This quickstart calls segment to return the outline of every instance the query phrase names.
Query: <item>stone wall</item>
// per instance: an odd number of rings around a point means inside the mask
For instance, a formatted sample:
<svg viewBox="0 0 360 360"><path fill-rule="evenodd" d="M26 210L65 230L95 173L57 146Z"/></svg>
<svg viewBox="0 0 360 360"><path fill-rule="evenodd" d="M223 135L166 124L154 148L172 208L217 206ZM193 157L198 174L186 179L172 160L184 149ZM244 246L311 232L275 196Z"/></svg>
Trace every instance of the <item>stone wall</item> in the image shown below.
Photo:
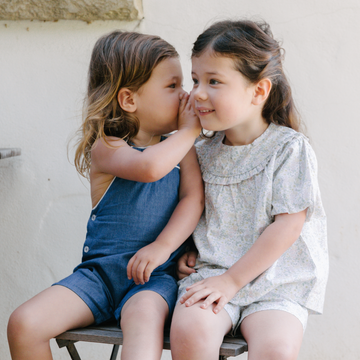
<svg viewBox="0 0 360 360"><path fill-rule="evenodd" d="M82 20L88 22L96 20L135 20L143 18L142 4L142 0L6 0L0 3L0 20L35 20L46 21L69 20Z"/></svg>

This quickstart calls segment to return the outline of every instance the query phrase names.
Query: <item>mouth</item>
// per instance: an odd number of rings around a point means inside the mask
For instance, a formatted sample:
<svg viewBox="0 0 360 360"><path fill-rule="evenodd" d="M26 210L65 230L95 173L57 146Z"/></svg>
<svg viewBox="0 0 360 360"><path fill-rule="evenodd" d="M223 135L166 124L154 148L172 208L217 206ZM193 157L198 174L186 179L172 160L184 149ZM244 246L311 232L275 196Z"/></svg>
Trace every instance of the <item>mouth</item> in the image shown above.
<svg viewBox="0 0 360 360"><path fill-rule="evenodd" d="M199 115L203 116L214 112L215 110L199 109L197 109L197 110L199 114Z"/></svg>

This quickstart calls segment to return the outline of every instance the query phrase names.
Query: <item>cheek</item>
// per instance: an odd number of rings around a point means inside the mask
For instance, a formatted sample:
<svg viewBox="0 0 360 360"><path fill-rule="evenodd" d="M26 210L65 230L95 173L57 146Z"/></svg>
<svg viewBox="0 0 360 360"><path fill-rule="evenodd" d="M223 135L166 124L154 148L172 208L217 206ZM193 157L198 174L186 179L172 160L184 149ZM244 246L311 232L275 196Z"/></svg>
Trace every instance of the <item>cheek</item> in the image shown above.
<svg viewBox="0 0 360 360"><path fill-rule="evenodd" d="M213 96L209 96L212 104L218 112L219 111L229 111L232 107L233 109L233 105L238 103L239 99L230 95L231 96L227 96L222 94L214 94Z"/></svg>
<svg viewBox="0 0 360 360"><path fill-rule="evenodd" d="M172 115L176 114L176 117L179 110L179 106L180 104L179 99L177 96L175 99L175 97L171 99L169 99L168 104L168 108L167 106L168 111L172 113Z"/></svg>

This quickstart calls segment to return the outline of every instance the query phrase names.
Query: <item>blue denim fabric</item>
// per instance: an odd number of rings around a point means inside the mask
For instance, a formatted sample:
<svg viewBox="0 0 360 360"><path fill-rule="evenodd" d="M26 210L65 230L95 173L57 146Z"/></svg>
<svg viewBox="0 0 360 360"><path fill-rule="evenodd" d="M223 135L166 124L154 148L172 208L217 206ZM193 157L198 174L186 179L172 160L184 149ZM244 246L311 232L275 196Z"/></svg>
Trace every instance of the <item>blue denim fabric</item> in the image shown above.
<svg viewBox="0 0 360 360"><path fill-rule="evenodd" d="M82 263L74 269L73 274L57 283L70 289L80 296L90 308L97 324L114 317L119 320L122 307L131 296L140 291L149 290L157 292L167 301L171 315L175 305L177 294L177 284L174 278L176 261L184 251L185 244L172 254L167 262L154 270L149 282L143 285L137 285L131 280L127 280L126 269L129 260L138 250L154 241L166 225L178 203L178 195L180 180L179 168L174 168L171 172L158 181L151 183L142 183L119 178L115 178L102 199L92 211L88 222L86 239L83 249Z"/></svg>

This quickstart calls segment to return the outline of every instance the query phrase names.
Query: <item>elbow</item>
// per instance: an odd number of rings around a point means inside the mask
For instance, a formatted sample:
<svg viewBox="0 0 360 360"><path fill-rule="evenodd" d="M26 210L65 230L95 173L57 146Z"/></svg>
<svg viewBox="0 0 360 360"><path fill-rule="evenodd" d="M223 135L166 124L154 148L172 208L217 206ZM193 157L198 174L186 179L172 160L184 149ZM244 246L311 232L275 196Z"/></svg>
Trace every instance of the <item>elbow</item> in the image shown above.
<svg viewBox="0 0 360 360"><path fill-rule="evenodd" d="M165 174L161 171L160 167L155 164L151 163L147 163L141 170L141 182L148 183L155 182L159 180L165 176L167 174Z"/></svg>
<svg viewBox="0 0 360 360"><path fill-rule="evenodd" d="M303 212L292 214L282 214L276 215L274 224L278 231L283 233L285 237L289 241L290 245L296 241L300 236L302 231L306 216L306 212L304 210Z"/></svg>
<svg viewBox="0 0 360 360"><path fill-rule="evenodd" d="M302 231L303 225L303 223L296 222L288 225L288 237L292 245L300 236Z"/></svg>
<svg viewBox="0 0 360 360"><path fill-rule="evenodd" d="M297 239L300 237L303 227L303 224L297 224L293 226L292 231L294 238Z"/></svg>

